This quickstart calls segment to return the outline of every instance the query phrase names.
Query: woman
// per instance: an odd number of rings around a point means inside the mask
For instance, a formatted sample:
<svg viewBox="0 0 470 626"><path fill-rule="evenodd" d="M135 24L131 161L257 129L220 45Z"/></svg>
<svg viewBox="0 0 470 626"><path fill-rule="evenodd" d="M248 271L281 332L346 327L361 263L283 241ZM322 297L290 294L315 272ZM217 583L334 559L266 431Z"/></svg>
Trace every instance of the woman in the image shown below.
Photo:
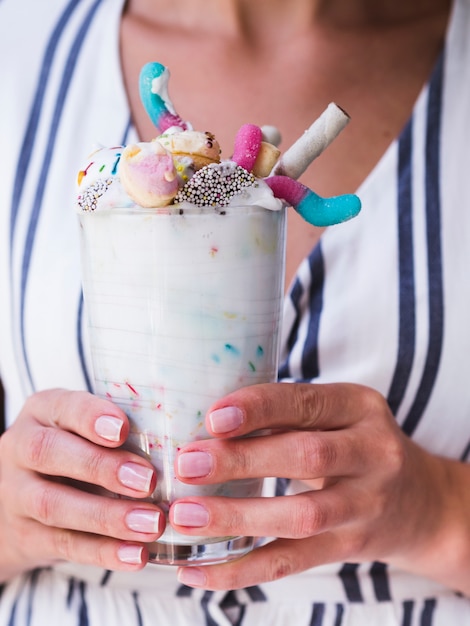
<svg viewBox="0 0 470 626"><path fill-rule="evenodd" d="M469 232L468 183L463 171L469 137L464 118L468 109L470 4L468 0L415 2L257 1L75 0L31 3L5 0L0 5L3 110L0 137L7 155L0 198L3 244L1 266L1 373L7 393L9 427L0 447L0 572L5 583L0 608L0 624L52 623L193 624L470 624L470 594L469 397L464 365L470 342L466 328L470 304L465 288ZM150 504L90 495L83 482L144 499L156 480L147 461L116 448L126 439L129 423L118 407L89 395L89 361L82 343L82 316L73 179L91 145L150 139L155 133L139 102L136 87L139 68L152 59L171 68L171 94L179 113L197 128L213 130L228 156L237 129L244 122L277 125L288 147L333 99L349 112L353 122L306 173L304 181L323 196L356 191L364 204L360 218L320 234L290 213L284 339L280 378L290 385L268 385L240 390L214 405L206 423L217 439L181 451L182 481L201 483L255 475L279 477L277 491L294 497L245 503L215 500L177 503L170 518L180 531L194 534L275 536L279 538L231 564L178 570L146 565L145 543L158 537L164 528L159 510ZM276 435L241 442L234 437L263 427L282 429Z"/></svg>

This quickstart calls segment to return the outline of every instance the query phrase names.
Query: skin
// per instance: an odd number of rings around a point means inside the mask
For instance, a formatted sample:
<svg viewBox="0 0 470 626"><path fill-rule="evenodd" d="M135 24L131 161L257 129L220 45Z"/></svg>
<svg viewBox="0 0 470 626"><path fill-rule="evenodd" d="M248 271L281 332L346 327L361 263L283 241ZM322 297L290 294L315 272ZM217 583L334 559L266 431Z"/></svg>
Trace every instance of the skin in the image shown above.
<svg viewBox="0 0 470 626"><path fill-rule="evenodd" d="M273 580L326 562L382 560L470 594L469 466L430 454L408 439L398 428L383 397L368 387L338 383L334 385L272 384L243 389L218 401L207 414L207 428L216 438L188 446L181 451L177 467L180 479L194 485L255 476L279 476L303 480L305 492L287 499L236 501L193 497L173 504L169 521L185 534L277 536L275 541L232 563L202 568L181 568L178 573L181 582L209 589L231 589ZM124 76L136 127L144 141L156 135L138 100L135 86L141 65L148 60L159 60L172 68L171 96L180 115L198 128L213 130L228 154L241 123L273 124L281 128L287 147L323 110L329 101L336 101L351 114L353 121L301 180L323 195L351 192L365 179L409 117L413 104L439 53L448 19L449 2L441 0L414 2L347 0L291 0L204 0L204 11L196 0L130 0L122 22L121 47ZM164 522L145 533L132 530L126 521L134 509L159 512L154 505L112 498L109 492L143 498L151 491L153 483L140 491L124 486L118 477L123 465L132 463L151 471L147 461L117 447L124 442L129 428L125 415L115 405L81 392L51 390L30 397L13 426L0 439L0 580L27 569L65 559L116 569L140 569L148 559L143 543L157 538ZM287 279L321 234L290 212ZM112 441L97 434L100 415L123 421L119 432ZM274 434L261 438L233 439L261 428L274 428Z"/></svg>

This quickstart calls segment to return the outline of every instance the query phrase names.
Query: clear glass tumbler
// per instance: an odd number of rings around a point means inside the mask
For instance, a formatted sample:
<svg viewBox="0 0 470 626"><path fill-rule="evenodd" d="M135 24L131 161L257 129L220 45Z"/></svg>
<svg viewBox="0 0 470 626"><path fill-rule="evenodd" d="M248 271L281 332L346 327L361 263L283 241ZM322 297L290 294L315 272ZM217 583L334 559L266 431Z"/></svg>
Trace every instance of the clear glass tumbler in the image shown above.
<svg viewBox="0 0 470 626"><path fill-rule="evenodd" d="M204 425L205 412L215 400L241 387L276 380L284 280L285 236L285 209L273 211L257 206L239 206L222 209L115 209L79 213L84 293L96 395L112 400L125 411L132 424L127 446L150 459L157 471L157 487L151 498L166 511L176 499L191 495L255 497L260 495L263 481L259 479L239 480L217 485L192 486L176 480L174 465L177 452L184 444L209 437ZM241 556L253 547L253 537L186 537L168 525L160 540L149 545L151 562L181 565L222 562Z"/></svg>

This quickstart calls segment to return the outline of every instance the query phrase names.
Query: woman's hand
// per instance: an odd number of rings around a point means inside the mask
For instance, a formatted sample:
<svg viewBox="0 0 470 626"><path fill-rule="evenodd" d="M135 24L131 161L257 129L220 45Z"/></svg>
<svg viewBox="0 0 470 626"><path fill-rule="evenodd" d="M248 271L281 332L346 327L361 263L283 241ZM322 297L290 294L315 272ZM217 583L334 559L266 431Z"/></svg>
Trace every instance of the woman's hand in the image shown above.
<svg viewBox="0 0 470 626"><path fill-rule="evenodd" d="M178 531L190 534L215 536L246 535L279 538L238 560L224 565L179 569L180 582L211 589L232 589L272 580L329 562L382 560L435 579L461 590L470 591L469 557L470 553L470 468L463 464L433 456L415 444L398 428L383 396L368 388L350 384L315 385L311 384L270 384L245 388L224 398L212 407L207 419L208 430L218 439L190 443L179 453L177 468L180 480L194 484L216 483L234 479L275 476L302 480L306 491L289 497L248 499L208 498L184 498L171 507L170 521ZM235 438L265 428L275 429L271 435L247 438Z"/></svg>
<svg viewBox="0 0 470 626"><path fill-rule="evenodd" d="M18 572L64 560L96 565L109 569L137 570L144 566L148 557L144 543L156 540L164 529L164 516L158 508L148 502L117 498L115 494L144 499L155 488L155 471L146 459L118 448L126 439L129 429L127 417L116 405L87 393L52 390L35 394L28 399L16 421L0 438L0 579L4 580Z"/></svg>

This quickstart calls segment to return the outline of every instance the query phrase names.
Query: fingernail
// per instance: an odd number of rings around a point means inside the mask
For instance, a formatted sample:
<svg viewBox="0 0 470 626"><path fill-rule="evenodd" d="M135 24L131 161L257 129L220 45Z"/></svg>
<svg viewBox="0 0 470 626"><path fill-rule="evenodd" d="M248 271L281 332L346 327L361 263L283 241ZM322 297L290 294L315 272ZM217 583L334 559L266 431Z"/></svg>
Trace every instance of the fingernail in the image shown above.
<svg viewBox="0 0 470 626"><path fill-rule="evenodd" d="M172 517L174 524L182 526L195 527L202 527L207 525L209 521L209 515L207 510L199 504L193 503L185 503L181 502L179 503L175 503L172 508Z"/></svg>
<svg viewBox="0 0 470 626"><path fill-rule="evenodd" d="M178 473L182 478L193 478L207 476L212 471L212 459L210 455L201 451L195 451L191 452L181 453L178 457L177 463Z"/></svg>
<svg viewBox="0 0 470 626"><path fill-rule="evenodd" d="M142 563L142 558L143 546L132 545L126 544L128 545L123 545L118 548L118 557L121 562L131 564L138 564Z"/></svg>
<svg viewBox="0 0 470 626"><path fill-rule="evenodd" d="M188 567L184 568L180 568L177 573L177 577L179 582L186 585L191 586L198 587L202 587L206 585L206 576L204 572L200 569L193 567Z"/></svg>
<svg viewBox="0 0 470 626"><path fill-rule="evenodd" d="M243 413L238 407L223 407L225 408L218 409L210 413L209 418L212 429L214 433L225 433L233 431L241 425L243 421Z"/></svg>
<svg viewBox="0 0 470 626"><path fill-rule="evenodd" d="M109 441L115 442L119 441L123 424L122 420L113 416L103 415L98 418L95 422L95 432L101 437Z"/></svg>
<svg viewBox="0 0 470 626"><path fill-rule="evenodd" d="M118 479L123 485L138 491L149 492L150 487L153 476L153 471L150 469L139 464L130 462L121 466L118 471Z"/></svg>
<svg viewBox="0 0 470 626"><path fill-rule="evenodd" d="M148 533L159 533L159 525L160 513L161 512L143 509L136 509L127 514L126 519L126 524L129 529L137 532Z"/></svg>

